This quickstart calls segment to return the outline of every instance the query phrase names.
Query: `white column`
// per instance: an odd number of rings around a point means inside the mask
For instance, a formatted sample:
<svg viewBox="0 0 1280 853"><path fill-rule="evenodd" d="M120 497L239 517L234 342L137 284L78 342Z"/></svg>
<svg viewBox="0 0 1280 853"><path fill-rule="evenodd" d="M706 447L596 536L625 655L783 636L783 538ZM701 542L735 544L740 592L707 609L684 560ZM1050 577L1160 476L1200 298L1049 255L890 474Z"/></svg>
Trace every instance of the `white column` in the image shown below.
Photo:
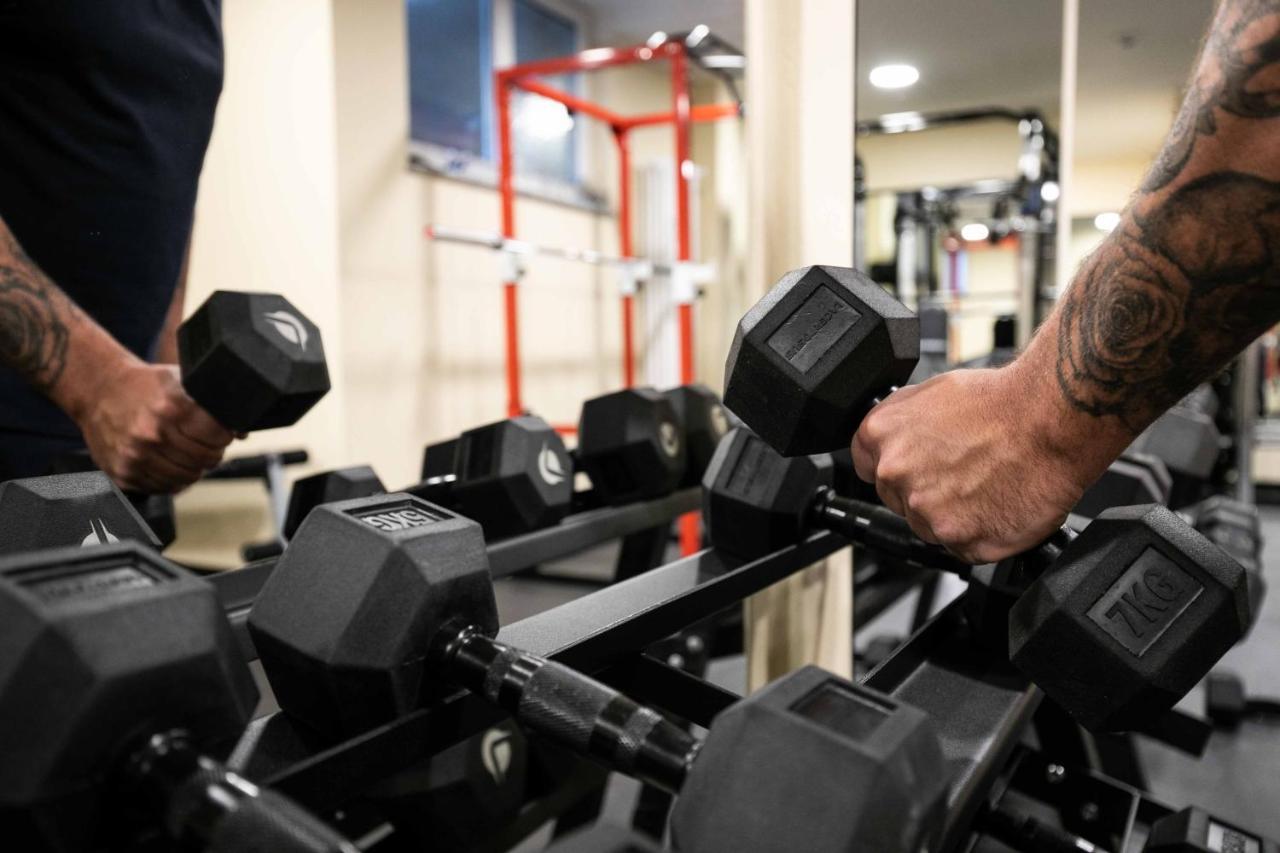
<svg viewBox="0 0 1280 853"><path fill-rule="evenodd" d="M786 4L768 0L746 0L746 109L749 192L747 281L749 291L761 296L780 275L793 268L816 263L849 266L853 258L853 167L855 71L854 1L848 0L795 0ZM803 572L748 601L746 613L749 687L753 688L809 662L848 676L852 667L852 592L850 559L844 555Z"/></svg>

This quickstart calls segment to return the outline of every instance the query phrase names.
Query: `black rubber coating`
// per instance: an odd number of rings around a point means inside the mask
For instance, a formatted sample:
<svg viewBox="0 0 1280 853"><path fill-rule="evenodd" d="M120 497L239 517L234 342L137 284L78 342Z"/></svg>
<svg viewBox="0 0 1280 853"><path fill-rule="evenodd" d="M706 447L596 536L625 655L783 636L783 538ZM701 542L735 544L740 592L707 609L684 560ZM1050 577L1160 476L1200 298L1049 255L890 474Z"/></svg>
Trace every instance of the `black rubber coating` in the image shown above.
<svg viewBox="0 0 1280 853"><path fill-rule="evenodd" d="M214 827L204 849L205 853L359 853L355 846L325 824L285 797L269 791L261 791L259 796L244 800Z"/></svg>

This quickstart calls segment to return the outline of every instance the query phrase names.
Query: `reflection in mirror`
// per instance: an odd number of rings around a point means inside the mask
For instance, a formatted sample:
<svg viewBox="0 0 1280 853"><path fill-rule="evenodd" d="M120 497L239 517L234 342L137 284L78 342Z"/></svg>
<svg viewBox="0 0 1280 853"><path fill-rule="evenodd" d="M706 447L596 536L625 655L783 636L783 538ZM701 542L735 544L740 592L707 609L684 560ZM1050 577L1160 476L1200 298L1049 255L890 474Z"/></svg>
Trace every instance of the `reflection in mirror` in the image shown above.
<svg viewBox="0 0 1280 853"><path fill-rule="evenodd" d="M952 365L997 363L1007 358L1047 309L1053 274L1052 256L1059 190L1056 129L1060 83L1061 11L1057 3L1012 3L984 0L940 4L923 0L862 0L858 7L858 163L863 182L855 242L861 267L922 314L925 337L919 379Z"/></svg>

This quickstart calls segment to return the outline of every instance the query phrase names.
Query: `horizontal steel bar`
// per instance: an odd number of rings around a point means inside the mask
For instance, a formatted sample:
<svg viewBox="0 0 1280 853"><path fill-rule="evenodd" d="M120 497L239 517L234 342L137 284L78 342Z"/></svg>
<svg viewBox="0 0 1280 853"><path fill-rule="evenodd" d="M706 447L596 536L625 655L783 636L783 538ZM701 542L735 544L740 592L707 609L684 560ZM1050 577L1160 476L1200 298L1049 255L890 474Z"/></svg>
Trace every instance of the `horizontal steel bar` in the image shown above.
<svg viewBox="0 0 1280 853"><path fill-rule="evenodd" d="M610 540L673 521L680 515L700 507L701 489L691 487L657 499L569 515L557 525L495 542L488 546L490 568L495 579L505 577L543 562L565 557ZM275 565L275 558L250 564L240 569L209 576L230 619L241 652L248 661L257 658L246 628L247 617L253 602Z"/></svg>

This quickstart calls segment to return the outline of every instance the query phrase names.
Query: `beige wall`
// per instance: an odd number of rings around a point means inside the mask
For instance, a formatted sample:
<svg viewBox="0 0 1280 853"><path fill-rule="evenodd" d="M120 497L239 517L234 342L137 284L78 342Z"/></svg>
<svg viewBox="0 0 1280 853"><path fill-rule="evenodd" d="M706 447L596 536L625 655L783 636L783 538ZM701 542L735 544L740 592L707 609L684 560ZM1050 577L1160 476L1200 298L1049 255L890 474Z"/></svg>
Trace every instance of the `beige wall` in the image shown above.
<svg viewBox="0 0 1280 853"><path fill-rule="evenodd" d="M200 186L187 297L188 312L215 289L281 291L321 327L331 366L343 351L343 330L337 243L339 215L335 167L337 152L335 135L333 25L329 2L318 0L225 0L223 22L226 41L226 79ZM244 484L202 484L179 498L181 537L174 555L197 561L236 562L234 543L267 532L260 488ZM233 447L234 454L305 446L320 460L341 459L348 453L346 391L339 372L333 371L334 389L298 426L254 435Z"/></svg>
<svg viewBox="0 0 1280 853"><path fill-rule="evenodd" d="M252 436L232 452L304 447L312 452L311 470L369 462L392 488L416 480L424 444L505 415L505 380L499 257L488 250L426 241L422 230L429 222L494 232L499 226L498 195L490 188L410 171L407 166L408 104L404 0L224 0L228 74L202 181L187 310L215 288L282 291L322 328L335 390L295 427ZM615 276L608 270L536 257L521 287L520 317L525 405L553 422L574 423L582 400L620 385L621 339ZM238 562L232 544L268 533L261 487L203 483L180 498L180 558L231 565ZM521 197L516 208L519 237L556 245L618 250L614 216ZM628 69L590 75L585 92L624 114L670 109L669 77L655 71ZM740 210L741 181L710 170L702 186L703 257L713 260L742 246L732 219ZM718 386L724 353L743 299L712 284L699 316L697 365ZM587 119L587 181L612 201L617 194L617 161L611 137ZM739 125L730 122L695 128L692 156L702 166L737 154ZM649 129L633 133L632 168L672 155L671 130ZM726 257L717 266L740 278L740 263Z"/></svg>

